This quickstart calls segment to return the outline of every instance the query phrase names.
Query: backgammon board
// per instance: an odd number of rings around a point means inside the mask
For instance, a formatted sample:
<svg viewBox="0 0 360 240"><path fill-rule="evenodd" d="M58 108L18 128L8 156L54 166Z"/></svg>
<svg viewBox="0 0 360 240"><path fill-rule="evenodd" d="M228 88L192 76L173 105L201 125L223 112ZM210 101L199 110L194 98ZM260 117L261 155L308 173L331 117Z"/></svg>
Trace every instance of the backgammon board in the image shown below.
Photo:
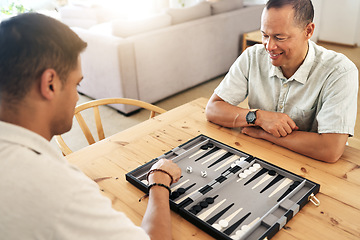
<svg viewBox="0 0 360 240"><path fill-rule="evenodd" d="M171 186L170 205L171 209L215 238L220 240L241 239L270 239L292 218L296 215L303 206L309 202L320 189L320 185L246 153L203 135L198 136L126 174L126 179L135 186L143 191L147 192L146 174L154 163L162 158L171 159L182 169L182 175L179 181Z"/></svg>

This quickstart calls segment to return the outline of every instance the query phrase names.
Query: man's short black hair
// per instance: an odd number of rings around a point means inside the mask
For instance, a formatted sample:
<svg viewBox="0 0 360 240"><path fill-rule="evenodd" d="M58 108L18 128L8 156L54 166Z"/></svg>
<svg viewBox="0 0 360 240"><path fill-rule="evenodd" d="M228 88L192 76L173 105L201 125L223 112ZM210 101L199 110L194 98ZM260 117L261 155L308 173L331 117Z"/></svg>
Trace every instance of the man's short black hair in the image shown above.
<svg viewBox="0 0 360 240"><path fill-rule="evenodd" d="M298 26L304 27L308 25L309 23L313 22L314 14L314 9L311 0L269 0L266 4L266 8L267 10L271 8L280 8L284 6L289 5L294 9L294 20L295 24L300 25Z"/></svg>
<svg viewBox="0 0 360 240"><path fill-rule="evenodd" d="M79 54L86 48L87 44L78 37L68 26L53 18L37 13L25 13L0 22L0 101L4 100L13 102L21 100L26 94L33 84L37 82L45 70L50 68L55 70L59 76L62 82L65 82L70 72L77 68L78 58Z"/></svg>

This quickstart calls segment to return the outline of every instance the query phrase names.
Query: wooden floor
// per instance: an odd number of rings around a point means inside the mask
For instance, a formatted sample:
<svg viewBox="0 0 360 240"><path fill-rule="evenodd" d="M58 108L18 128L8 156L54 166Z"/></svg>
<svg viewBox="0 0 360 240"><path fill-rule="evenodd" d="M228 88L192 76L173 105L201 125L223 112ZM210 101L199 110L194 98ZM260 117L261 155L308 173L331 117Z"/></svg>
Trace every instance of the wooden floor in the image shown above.
<svg viewBox="0 0 360 240"><path fill-rule="evenodd" d="M328 43L319 42L318 44L328 49L334 50L334 51L342 53L347 56L350 60L354 62L357 67L359 71L359 77L360 75L360 47L351 47L334 44ZM355 129L355 134L353 138L349 138L349 145L357 148L360 149L360 93L359 91L358 98L358 104L357 119ZM360 87L360 82L359 85Z"/></svg>

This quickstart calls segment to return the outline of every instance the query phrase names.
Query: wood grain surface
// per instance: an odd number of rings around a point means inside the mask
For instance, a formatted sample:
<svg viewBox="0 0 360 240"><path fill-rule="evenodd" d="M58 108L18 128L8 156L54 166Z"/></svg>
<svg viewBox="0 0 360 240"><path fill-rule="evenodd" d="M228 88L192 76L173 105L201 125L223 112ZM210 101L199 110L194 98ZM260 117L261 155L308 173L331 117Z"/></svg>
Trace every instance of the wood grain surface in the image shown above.
<svg viewBox="0 0 360 240"><path fill-rule="evenodd" d="M318 208L310 202L272 238L289 240L296 239L360 239L360 150L350 147L346 147L345 152L339 161L334 164L323 163L275 145L269 142L252 138L241 134L239 129L229 129L207 122L204 111L208 99L200 98L196 100L162 114L71 154L67 156L68 161L78 167L88 176L97 182L102 193L112 200L113 208L126 214L136 225L140 225L148 201L137 201L144 193L125 180L126 173L201 134L205 135L259 158L320 184L320 192L315 196L322 202ZM172 221L173 239L177 240L200 239L214 239L206 233L184 219L172 211Z"/></svg>

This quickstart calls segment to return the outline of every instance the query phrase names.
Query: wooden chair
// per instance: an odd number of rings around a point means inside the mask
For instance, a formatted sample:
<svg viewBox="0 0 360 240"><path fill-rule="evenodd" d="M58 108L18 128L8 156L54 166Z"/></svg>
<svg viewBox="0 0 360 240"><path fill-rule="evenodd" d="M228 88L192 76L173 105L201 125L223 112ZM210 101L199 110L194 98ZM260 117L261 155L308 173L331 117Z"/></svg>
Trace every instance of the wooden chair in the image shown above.
<svg viewBox="0 0 360 240"><path fill-rule="evenodd" d="M138 107L146 109L150 111L150 115L149 119L154 117L156 113L157 114L161 114L167 111L149 103L138 100L125 98L107 98L105 99L101 99L95 100L80 104L75 107L75 116L89 144L90 145L95 143L95 139L91 133L89 128L81 114L81 110L82 111L86 109L93 108L98 137L100 141L105 138L104 132L100 116L99 106L111 104L124 104L138 106ZM67 145L61 136L62 135L56 135L55 139L64 156L68 155L73 152Z"/></svg>

